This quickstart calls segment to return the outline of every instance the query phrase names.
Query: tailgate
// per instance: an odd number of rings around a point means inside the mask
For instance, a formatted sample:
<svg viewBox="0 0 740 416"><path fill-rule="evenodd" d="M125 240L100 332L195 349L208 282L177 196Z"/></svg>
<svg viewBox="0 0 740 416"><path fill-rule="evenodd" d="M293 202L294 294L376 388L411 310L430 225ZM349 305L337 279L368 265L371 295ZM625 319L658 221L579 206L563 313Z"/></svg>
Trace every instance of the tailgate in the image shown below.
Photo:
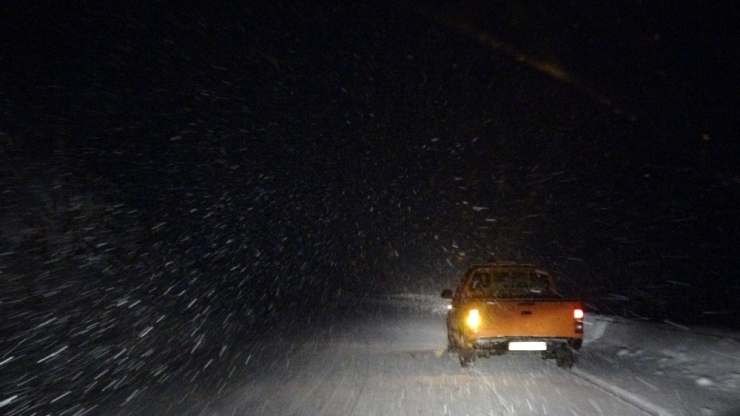
<svg viewBox="0 0 740 416"><path fill-rule="evenodd" d="M481 316L481 322L477 336L482 337L547 337L580 338L581 334L575 333L573 310L580 307L579 302L567 300L526 300L491 301L481 302L477 305Z"/></svg>

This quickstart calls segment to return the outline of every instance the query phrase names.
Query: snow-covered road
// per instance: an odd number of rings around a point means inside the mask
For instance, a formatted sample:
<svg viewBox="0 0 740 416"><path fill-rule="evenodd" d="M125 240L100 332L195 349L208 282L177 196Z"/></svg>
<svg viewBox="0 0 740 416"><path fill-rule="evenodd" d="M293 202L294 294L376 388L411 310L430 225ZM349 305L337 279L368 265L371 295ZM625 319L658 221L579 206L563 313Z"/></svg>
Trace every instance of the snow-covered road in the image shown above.
<svg viewBox="0 0 740 416"><path fill-rule="evenodd" d="M248 373L256 375L224 399L210 407L212 414L329 415L425 415L440 414L532 415L601 414L628 415L645 414L638 409L548 362L544 362L536 355L511 355L483 361L473 370L461 369L456 356L446 353L444 327L439 316L421 312L395 308L379 309L342 310L343 319L337 320L334 326L309 335L303 342L266 340L252 358L253 365Z"/></svg>
<svg viewBox="0 0 740 416"><path fill-rule="evenodd" d="M479 360L473 369L461 369L456 356L446 351L445 301L433 296L417 295L343 296L318 308L285 307L274 311L279 318L262 335L253 327L245 327L243 339L225 333L216 359L206 355L186 364L194 371L178 371L179 376L164 383L144 379L120 389L115 395L78 403L76 415L445 415L676 415L729 416L740 414L740 334L727 331L681 327L673 323L656 324L595 315L586 315L586 336L578 364L571 370L559 369L552 360L544 361L536 354L512 354ZM15 397L0 405L12 409ZM22 408L12 414L24 414Z"/></svg>
<svg viewBox="0 0 740 416"><path fill-rule="evenodd" d="M461 369L456 356L446 351L443 304L430 296L390 297L345 299L322 314L284 322L264 339L244 341L244 363L230 375L230 384L214 394L172 386L168 393L159 392L123 407L108 410L122 414L224 415L421 415L443 414L458 415L643 415L661 407L637 406L585 379L579 370L572 372L555 367L554 362L541 360L537 354L508 355L479 360L474 369Z"/></svg>

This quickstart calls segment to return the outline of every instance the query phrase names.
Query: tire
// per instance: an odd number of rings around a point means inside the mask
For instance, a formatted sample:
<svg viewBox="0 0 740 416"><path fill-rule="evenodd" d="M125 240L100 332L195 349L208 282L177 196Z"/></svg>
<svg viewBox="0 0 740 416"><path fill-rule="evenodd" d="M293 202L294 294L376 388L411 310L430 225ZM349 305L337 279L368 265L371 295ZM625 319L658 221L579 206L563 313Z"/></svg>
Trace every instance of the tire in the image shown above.
<svg viewBox="0 0 740 416"><path fill-rule="evenodd" d="M465 368L473 367L477 358L477 354L475 350L471 348L461 348L458 353L459 355L460 365Z"/></svg>
<svg viewBox="0 0 740 416"><path fill-rule="evenodd" d="M455 352L458 350L458 346L457 345L454 341L454 338L448 332L448 345L447 350L450 352Z"/></svg>
<svg viewBox="0 0 740 416"><path fill-rule="evenodd" d="M571 348L564 344L555 352L556 363L558 367L570 369L574 364L576 360L575 354Z"/></svg>

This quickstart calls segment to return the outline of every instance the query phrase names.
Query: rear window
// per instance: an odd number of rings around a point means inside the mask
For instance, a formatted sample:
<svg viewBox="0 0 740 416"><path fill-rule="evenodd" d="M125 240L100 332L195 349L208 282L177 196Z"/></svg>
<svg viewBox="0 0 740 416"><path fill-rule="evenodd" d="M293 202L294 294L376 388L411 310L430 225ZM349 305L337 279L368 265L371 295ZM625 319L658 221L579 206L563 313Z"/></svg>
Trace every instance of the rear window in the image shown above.
<svg viewBox="0 0 740 416"><path fill-rule="evenodd" d="M484 270L475 270L470 278L466 289L470 296L480 298L499 297L503 298L510 297L516 297L551 296L554 294L550 287L548 275L532 270Z"/></svg>

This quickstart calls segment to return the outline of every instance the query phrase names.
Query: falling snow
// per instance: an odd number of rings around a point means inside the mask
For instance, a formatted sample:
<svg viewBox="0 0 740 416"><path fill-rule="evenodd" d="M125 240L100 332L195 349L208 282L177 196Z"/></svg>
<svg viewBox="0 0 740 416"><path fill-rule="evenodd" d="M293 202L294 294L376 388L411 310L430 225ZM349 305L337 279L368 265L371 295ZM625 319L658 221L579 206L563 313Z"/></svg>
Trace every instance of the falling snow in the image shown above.
<svg viewBox="0 0 740 416"><path fill-rule="evenodd" d="M246 7L238 5L172 10L158 4L138 10L102 4L73 10L60 6L28 7L2 19L15 41L1 45L7 61L0 96L0 278L0 414L197 414L207 408L290 414L298 413L367 414L384 405L385 413L531 412L535 414L622 412L626 403L613 395L640 386L668 408L660 393L686 385L704 391L703 413L721 415L740 385L736 335L712 332L710 344L695 329L738 324L738 175L714 148L718 134L704 132L695 147L665 146L660 127L639 123L578 82L552 81L529 59L510 59L509 49L459 27L432 12L396 5L391 7L296 5L279 1ZM564 292L583 298L592 316L593 345L582 365L615 391L591 400L560 384L587 383L528 358L508 357L465 374L445 350L443 306L435 294L454 285L467 265L492 259L537 263L554 271ZM653 331L669 334L687 348L639 344ZM711 361L728 362L721 371ZM717 355L701 355L706 346Z"/></svg>

